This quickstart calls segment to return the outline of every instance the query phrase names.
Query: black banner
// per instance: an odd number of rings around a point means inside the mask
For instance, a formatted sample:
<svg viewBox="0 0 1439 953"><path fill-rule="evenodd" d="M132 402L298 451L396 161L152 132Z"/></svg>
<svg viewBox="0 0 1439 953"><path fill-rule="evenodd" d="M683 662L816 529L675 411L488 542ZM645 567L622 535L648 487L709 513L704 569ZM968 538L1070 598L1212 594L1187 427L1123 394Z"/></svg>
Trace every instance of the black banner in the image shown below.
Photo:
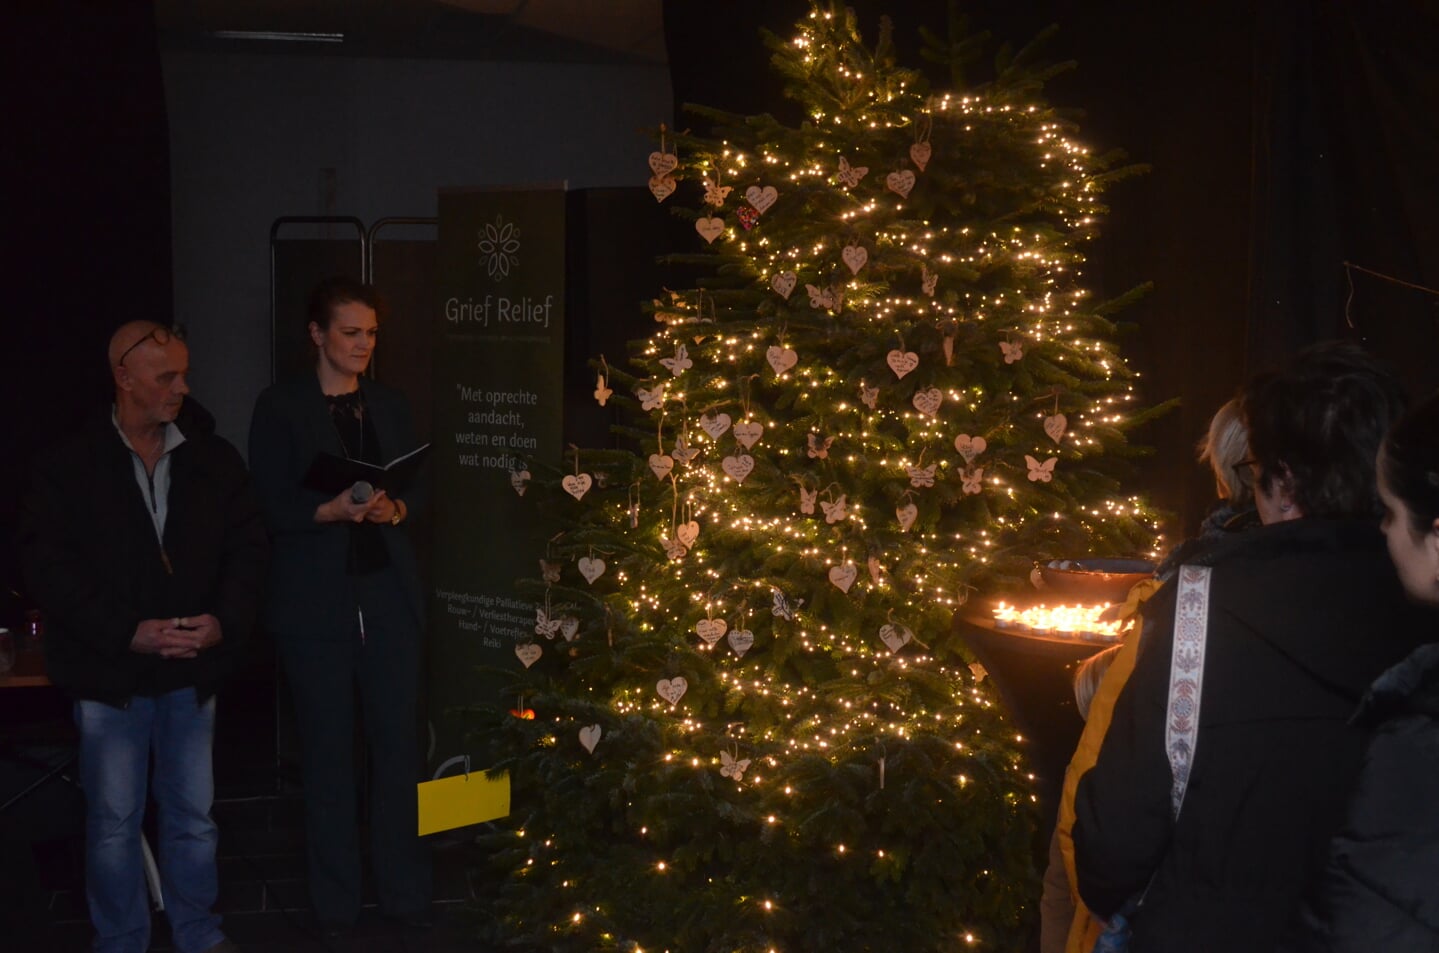
<svg viewBox="0 0 1439 953"><path fill-rule="evenodd" d="M463 741L464 723L455 713L456 706L514 705L517 700L498 697L497 676L481 676L480 667L517 667L516 638L534 632L535 606L515 593L516 578L537 575L545 549L542 529L533 508L523 498L529 458L558 463L562 456L562 397L565 283L565 192L555 188L517 191L443 190L439 197L439 260L435 327L433 465L436 495L433 561L430 715L436 733L435 762L475 749Z"/></svg>

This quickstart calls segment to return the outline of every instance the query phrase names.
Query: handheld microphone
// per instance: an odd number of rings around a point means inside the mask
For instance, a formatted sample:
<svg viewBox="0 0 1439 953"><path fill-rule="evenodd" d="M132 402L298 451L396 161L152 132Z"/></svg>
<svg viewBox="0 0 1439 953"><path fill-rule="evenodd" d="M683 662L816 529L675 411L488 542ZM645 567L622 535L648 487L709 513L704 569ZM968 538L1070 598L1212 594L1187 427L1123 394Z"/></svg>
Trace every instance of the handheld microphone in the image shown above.
<svg viewBox="0 0 1439 953"><path fill-rule="evenodd" d="M357 482L352 486L350 497L352 503L358 504L368 502L374 494L374 487L367 481L362 480Z"/></svg>

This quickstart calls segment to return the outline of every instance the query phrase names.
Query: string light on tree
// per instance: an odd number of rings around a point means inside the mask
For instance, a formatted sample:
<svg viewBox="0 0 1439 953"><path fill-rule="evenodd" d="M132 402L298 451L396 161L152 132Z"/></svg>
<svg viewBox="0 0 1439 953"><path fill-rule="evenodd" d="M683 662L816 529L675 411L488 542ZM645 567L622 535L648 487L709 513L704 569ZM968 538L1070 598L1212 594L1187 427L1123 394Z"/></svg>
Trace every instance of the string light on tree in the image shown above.
<svg viewBox="0 0 1439 953"><path fill-rule="evenodd" d="M663 133L664 174L689 183L665 204L703 229L679 260L708 269L700 287L671 291L654 302L655 332L635 347L630 368L596 357L608 406L621 405L637 452L585 449L553 477L595 476L582 499L531 480L527 497L565 528L551 544L566 566L557 582L536 581L537 601L581 620L576 639L533 660L518 682L537 719L502 723L500 736L531 837L496 833L492 845L508 879L494 906L507 940L575 953L603 950L1013 949L1032 916L1033 781L1017 737L951 631L952 613L972 596L1025 585L1034 560L1150 550L1158 527L1146 505L1121 489L1127 433L1150 416L1113 341L1115 302L1099 302L1083 283L1084 248L1104 213L1099 196L1118 173L1077 141L1076 130L1039 98L1041 76L1021 64L978 89L933 89L924 76L895 64L887 26L866 41L843 6L821 5L774 47L776 65L808 120L800 124L697 108L693 125L713 124L713 136Z"/></svg>

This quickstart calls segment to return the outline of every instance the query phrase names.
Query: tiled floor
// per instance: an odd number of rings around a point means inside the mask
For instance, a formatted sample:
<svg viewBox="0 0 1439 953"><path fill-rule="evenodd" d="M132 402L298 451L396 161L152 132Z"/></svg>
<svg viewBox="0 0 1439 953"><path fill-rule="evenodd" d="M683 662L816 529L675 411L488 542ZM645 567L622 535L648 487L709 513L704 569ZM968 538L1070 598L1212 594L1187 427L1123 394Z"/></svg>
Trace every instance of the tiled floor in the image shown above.
<svg viewBox="0 0 1439 953"><path fill-rule="evenodd" d="M470 879L477 859L464 832L439 836L435 845L435 927L420 933L380 917L369 889L360 921L353 933L337 938L322 937L309 921L305 893L299 799L289 794L225 796L216 801L215 815L221 829L220 860L221 894L217 907L224 917L226 932L243 950L268 953L323 953L327 951L356 951L360 953L484 953L488 948L472 939L474 911L465 904L471 897ZM77 842L48 842L35 852L42 888L36 904L21 911L19 932L0 933L0 949L17 953L83 953L91 936L84 906ZM172 950L162 914L156 916L151 950Z"/></svg>
<svg viewBox="0 0 1439 953"><path fill-rule="evenodd" d="M486 953L490 948L476 941L473 878L482 865L473 844L473 830L431 836L435 868L434 929L418 933L380 917L368 882L361 919L351 935L325 939L310 925L304 878L302 810L298 787L282 779L274 763L273 746L248 744L217 736L217 799L214 812L220 831L220 897L216 908L224 916L226 933L247 953L411 953ZM77 790L64 777L48 782L0 817L0 950L4 953L81 953L89 948L90 930L84 905L80 798ZM19 752L64 765L73 752L73 745L57 743L48 748L30 747ZM156 915L151 950L172 951L163 915Z"/></svg>
<svg viewBox="0 0 1439 953"><path fill-rule="evenodd" d="M356 951L360 953L461 953L484 953L488 948L473 940L470 878L477 859L465 834L441 835L435 845L435 928L419 933L380 917L369 889L360 921L353 932L340 938L323 938L309 921L305 893L299 799L293 795L244 795L218 799L214 813L221 828L220 861L221 893L217 908L225 919L225 931L243 950L270 953L321 953L325 951ZM32 904L18 914L19 929L0 941L0 949L17 953L83 953L91 936L84 904L77 842L51 842L40 845L35 853L41 888ZM156 915L152 951L171 951L164 915Z"/></svg>

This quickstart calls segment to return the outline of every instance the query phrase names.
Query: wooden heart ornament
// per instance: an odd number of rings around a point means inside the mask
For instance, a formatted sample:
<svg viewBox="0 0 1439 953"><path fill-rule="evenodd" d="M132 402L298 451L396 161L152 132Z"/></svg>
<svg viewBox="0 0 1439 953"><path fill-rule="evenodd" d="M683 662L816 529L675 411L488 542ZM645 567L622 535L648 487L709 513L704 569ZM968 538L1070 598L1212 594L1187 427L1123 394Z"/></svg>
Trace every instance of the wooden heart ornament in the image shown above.
<svg viewBox="0 0 1439 953"><path fill-rule="evenodd" d="M797 352L792 349L773 344L767 349L766 356L767 361L777 375L781 375L795 366L798 360Z"/></svg>
<svg viewBox="0 0 1439 953"><path fill-rule="evenodd" d="M783 272L774 275L771 280L771 286L773 290L786 300L788 300L798 284L798 275L793 272Z"/></svg>
<svg viewBox="0 0 1439 953"><path fill-rule="evenodd" d="M729 632L727 636L728 643L738 656L742 657L752 646L755 638L753 631L746 629L736 629Z"/></svg>
<svg viewBox="0 0 1439 953"><path fill-rule="evenodd" d="M772 186L761 187L757 186L751 186L745 190L745 198L759 213L764 213L775 204L778 196L776 188Z"/></svg>
<svg viewBox="0 0 1439 953"><path fill-rule="evenodd" d="M723 219L710 216L705 216L696 220L695 228L699 235L704 238L707 243L711 243L724 233L725 227Z"/></svg>
<svg viewBox="0 0 1439 953"><path fill-rule="evenodd" d="M1055 443L1060 443L1067 429L1067 417L1060 412L1045 418L1043 422L1043 430Z"/></svg>
<svg viewBox="0 0 1439 953"><path fill-rule="evenodd" d="M593 754L596 746L602 735L601 725L593 724L581 728L578 734L581 745L585 748L588 753Z"/></svg>
<svg viewBox="0 0 1439 953"><path fill-rule="evenodd" d="M530 472L526 469L522 470L511 470L509 476L511 486L519 496L523 496L526 491L528 482L531 478Z"/></svg>
<svg viewBox="0 0 1439 953"><path fill-rule="evenodd" d="M936 415L943 401L943 393L936 386L931 388L917 391L912 398L913 405L921 412L929 416Z"/></svg>
<svg viewBox="0 0 1439 953"><path fill-rule="evenodd" d="M730 428L732 421L728 414L724 413L713 415L705 414L700 417L700 426L712 439L716 440Z"/></svg>
<svg viewBox="0 0 1439 953"><path fill-rule="evenodd" d="M700 526L697 521L691 520L676 527L675 535L681 544L688 548L693 547L700 533Z"/></svg>
<svg viewBox="0 0 1439 953"><path fill-rule="evenodd" d="M892 653L898 653L913 637L912 631L904 625L896 623L887 623L880 627L879 634L881 639Z"/></svg>
<svg viewBox="0 0 1439 953"><path fill-rule="evenodd" d="M687 680L681 676L677 676L672 679L662 679L657 682L656 686L657 694L672 705L676 705L687 691Z"/></svg>
<svg viewBox="0 0 1439 953"><path fill-rule="evenodd" d="M584 496L592 486L593 481L590 475L585 473L567 475L561 482L564 490L578 500Z"/></svg>
<svg viewBox="0 0 1439 953"><path fill-rule="evenodd" d="M676 191L677 184L675 179L671 176L656 176L651 177L648 183L649 189L657 202L662 202Z"/></svg>
<svg viewBox="0 0 1439 953"><path fill-rule="evenodd" d="M752 448L761 438L764 428L760 423L750 421L734 425L733 434L737 442L747 449Z"/></svg>
<svg viewBox="0 0 1439 953"><path fill-rule="evenodd" d="M911 158L917 168L922 172L925 170L928 162L932 156L932 145L927 141L914 143L910 148L909 153Z"/></svg>
<svg viewBox="0 0 1439 953"><path fill-rule="evenodd" d="M858 568L852 563L847 563L841 566L832 567L828 572L828 578L830 582L844 593L848 593L858 576Z"/></svg>
<svg viewBox="0 0 1439 953"><path fill-rule="evenodd" d="M886 176L886 187L902 197L906 198L914 186L917 179L913 171L907 170L897 171Z"/></svg>
<svg viewBox="0 0 1439 953"><path fill-rule="evenodd" d="M655 453L650 455L648 460L649 466L657 479L662 480L666 478L672 471L674 466L674 459L670 456L666 454Z"/></svg>
<svg viewBox="0 0 1439 953"><path fill-rule="evenodd" d="M577 568L581 575L588 583L593 584L604 572L606 568L605 560L595 557L583 556L577 561Z"/></svg>
<svg viewBox="0 0 1439 953"><path fill-rule="evenodd" d="M699 621L696 626L696 634L710 646L714 644L723 638L728 628L727 623L724 619L713 619L707 618Z"/></svg>
<svg viewBox="0 0 1439 953"><path fill-rule="evenodd" d="M724 472L738 483L742 483L752 472L755 466L754 458L747 454L740 454L735 456L726 456L722 461L722 468Z"/></svg>
<svg viewBox="0 0 1439 953"><path fill-rule="evenodd" d="M886 362L900 380L918 367L920 360L918 354L912 351L902 351L895 349L887 353Z"/></svg>
<svg viewBox="0 0 1439 953"><path fill-rule="evenodd" d="M918 507L912 502L911 502L896 508L896 516L902 532L907 532L912 526L916 520L918 515Z"/></svg>
<svg viewBox="0 0 1439 953"><path fill-rule="evenodd" d="M542 656L543 652L542 647L537 644L515 645L515 653L526 669L527 669Z"/></svg>
<svg viewBox="0 0 1439 953"><path fill-rule="evenodd" d="M841 257L843 261L853 274L857 274L868 261L868 252L862 245L851 244L844 247L841 253Z"/></svg>
<svg viewBox="0 0 1439 953"><path fill-rule="evenodd" d="M964 459L967 464L971 462L987 449L987 441L983 436L973 437L967 434L960 434L955 439L954 444L956 449Z"/></svg>
<svg viewBox="0 0 1439 953"><path fill-rule="evenodd" d="M678 160L676 154L657 151L653 151L648 158L649 167L656 176L664 176L676 169Z"/></svg>

